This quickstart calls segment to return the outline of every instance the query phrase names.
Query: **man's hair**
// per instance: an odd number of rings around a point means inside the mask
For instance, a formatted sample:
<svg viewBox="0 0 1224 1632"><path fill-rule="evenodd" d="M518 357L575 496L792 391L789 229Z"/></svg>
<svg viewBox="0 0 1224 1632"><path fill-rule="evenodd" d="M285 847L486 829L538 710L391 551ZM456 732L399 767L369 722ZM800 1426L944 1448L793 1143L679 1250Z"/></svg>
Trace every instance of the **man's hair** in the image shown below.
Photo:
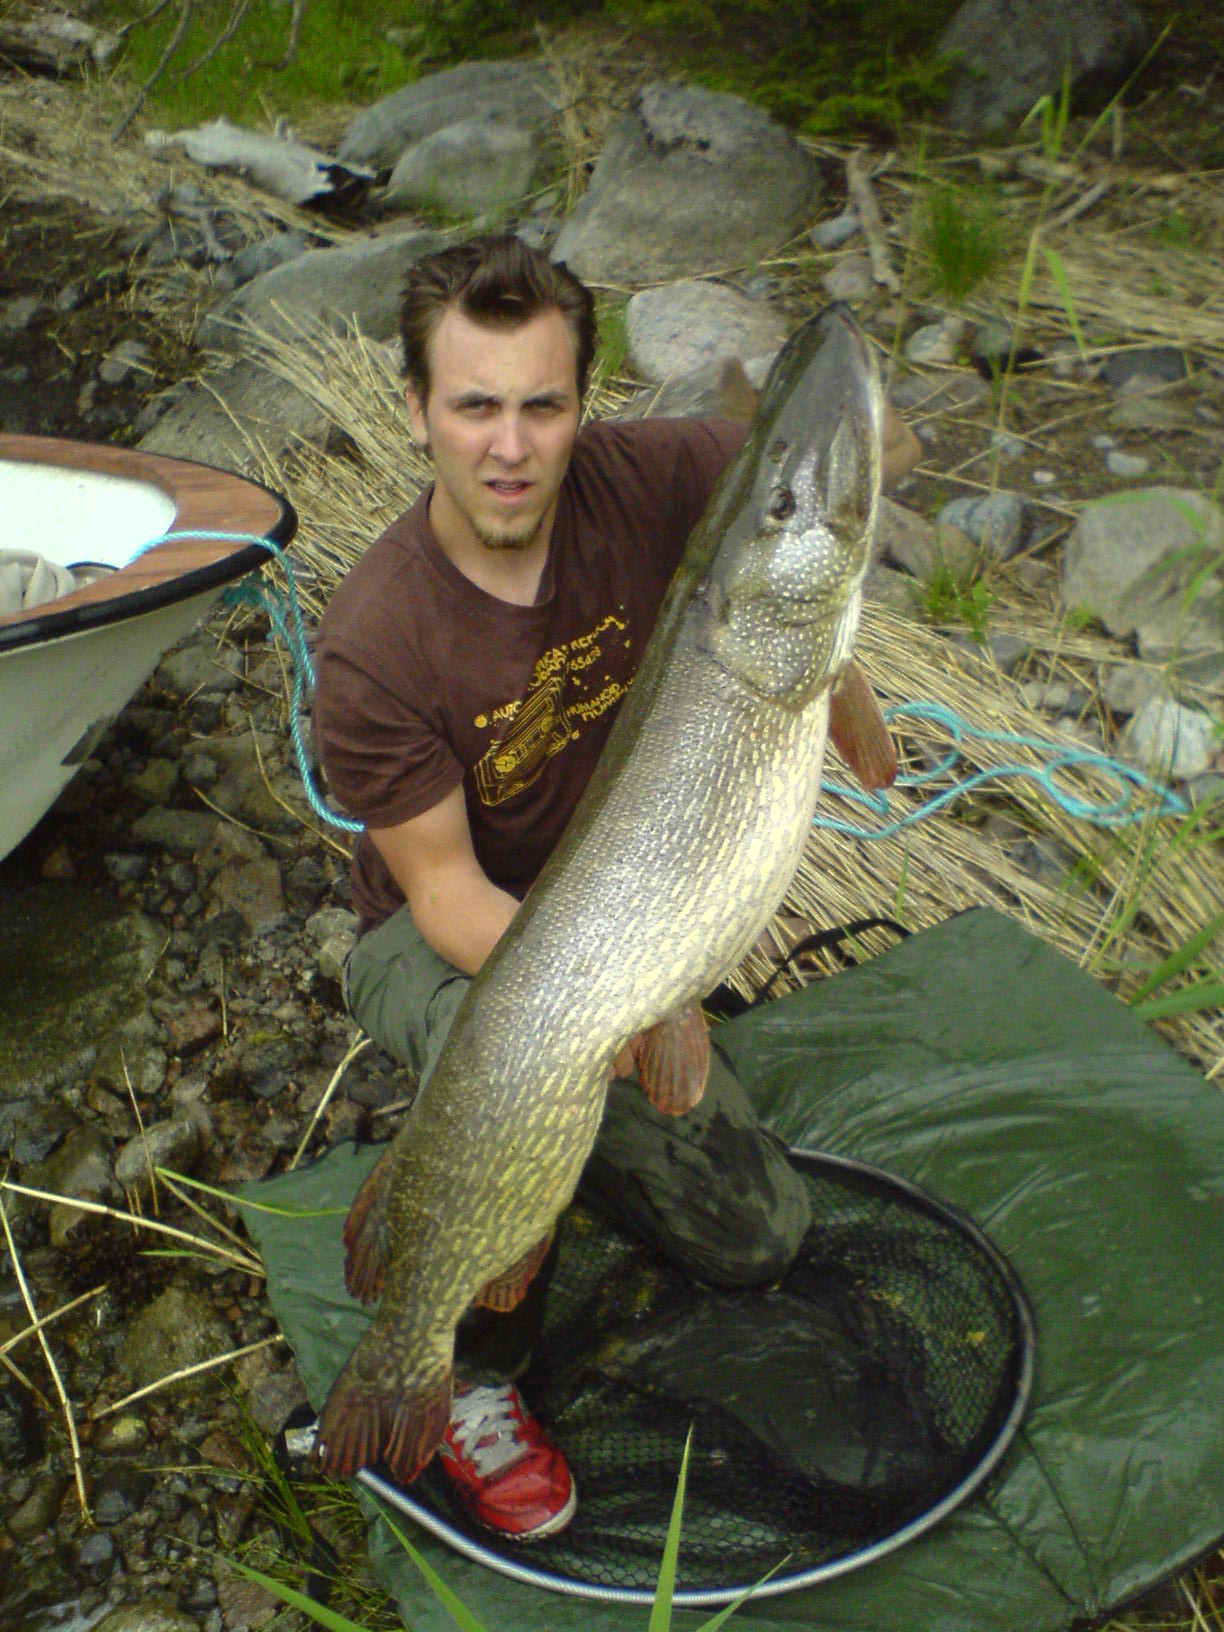
<svg viewBox="0 0 1224 1632"><path fill-rule="evenodd" d="M406 374L424 401L430 388L429 346L446 311L454 305L472 321L498 327L516 327L550 310L557 310L567 322L575 341L579 395L584 392L595 348L596 332L593 297L584 284L561 263L556 264L512 234L479 236L413 262L406 277L401 308L401 326Z"/></svg>

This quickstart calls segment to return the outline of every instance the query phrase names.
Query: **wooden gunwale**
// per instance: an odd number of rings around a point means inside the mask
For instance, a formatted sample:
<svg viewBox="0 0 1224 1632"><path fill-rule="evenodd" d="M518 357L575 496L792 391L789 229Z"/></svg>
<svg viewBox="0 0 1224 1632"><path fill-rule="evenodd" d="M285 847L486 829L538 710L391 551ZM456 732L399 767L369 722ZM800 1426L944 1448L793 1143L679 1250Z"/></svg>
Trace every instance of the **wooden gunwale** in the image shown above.
<svg viewBox="0 0 1224 1632"><path fill-rule="evenodd" d="M214 531L266 537L283 546L293 537L298 520L290 503L254 480L185 460L105 445L26 435L0 434L0 460L75 470L134 480L157 488L175 504L175 515L167 531ZM125 566L61 598L30 610L0 617L0 652L138 615L246 575L268 561L269 555L260 545L222 540L189 540L156 545Z"/></svg>

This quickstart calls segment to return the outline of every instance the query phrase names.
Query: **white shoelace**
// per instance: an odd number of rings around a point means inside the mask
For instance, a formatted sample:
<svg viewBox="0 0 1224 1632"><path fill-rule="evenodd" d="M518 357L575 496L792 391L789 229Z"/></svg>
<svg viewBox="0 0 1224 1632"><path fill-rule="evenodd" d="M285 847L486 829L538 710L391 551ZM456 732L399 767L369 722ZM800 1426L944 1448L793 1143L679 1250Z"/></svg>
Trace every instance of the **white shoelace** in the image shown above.
<svg viewBox="0 0 1224 1632"><path fill-rule="evenodd" d="M512 1466L528 1454L530 1447L518 1439L519 1422L513 1415L513 1393L511 1384L474 1386L455 1397L450 1420L454 1440L467 1458L471 1460L482 1479L490 1478Z"/></svg>

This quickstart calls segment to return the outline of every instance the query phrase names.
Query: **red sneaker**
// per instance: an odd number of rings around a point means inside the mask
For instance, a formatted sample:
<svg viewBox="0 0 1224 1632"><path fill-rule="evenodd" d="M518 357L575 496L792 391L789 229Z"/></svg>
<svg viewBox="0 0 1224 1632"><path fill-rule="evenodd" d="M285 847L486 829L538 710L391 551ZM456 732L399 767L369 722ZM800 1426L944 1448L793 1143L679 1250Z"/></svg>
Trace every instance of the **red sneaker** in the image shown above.
<svg viewBox="0 0 1224 1632"><path fill-rule="evenodd" d="M568 1525L576 1507L576 1492L563 1454L547 1439L539 1422L529 1412L513 1383L469 1387L456 1393L449 1425L438 1453L439 1464L449 1480L455 1498L472 1519L489 1529L526 1541L553 1535Z"/></svg>

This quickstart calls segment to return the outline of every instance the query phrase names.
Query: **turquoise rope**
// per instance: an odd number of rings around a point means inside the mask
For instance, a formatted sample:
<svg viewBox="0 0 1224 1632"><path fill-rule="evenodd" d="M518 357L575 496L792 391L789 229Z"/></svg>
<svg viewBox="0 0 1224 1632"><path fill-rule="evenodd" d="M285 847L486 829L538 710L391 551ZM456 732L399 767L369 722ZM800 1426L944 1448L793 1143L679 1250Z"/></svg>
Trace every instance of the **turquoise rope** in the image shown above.
<svg viewBox="0 0 1224 1632"><path fill-rule="evenodd" d="M949 804L952 800L995 779L1028 778L1039 784L1056 804L1072 816L1104 827L1119 828L1147 818L1149 810L1133 805L1136 789L1159 795L1158 816L1187 816L1191 807L1167 786L1107 755L1086 749L1076 751L1046 740L1013 733L987 730L970 725L944 705L927 701L894 705L884 710L885 722L906 716L938 722L950 731L955 742L942 761L929 771L899 774L895 787L921 787L950 772L963 756L960 744L965 737L1029 748L1048 756L1041 768L1014 764L976 772L933 795L913 811L881 827L865 828L816 814L812 824L853 838L874 839L889 837ZM1053 773L1075 766L1089 766L1114 781L1119 791L1113 800L1096 802L1066 793L1052 781ZM866 807L885 817L889 812L887 795L864 792L841 784L824 783L824 792Z"/></svg>
<svg viewBox="0 0 1224 1632"><path fill-rule="evenodd" d="M1159 796L1158 816L1187 816L1191 807L1167 786L1107 755L1086 749L1076 751L1046 740L974 727L941 703L915 702L893 705L883 710L886 723L902 717L929 720L947 728L955 741L944 759L931 770L899 774L895 787L920 787L950 773L963 757L961 743L965 737L1028 748L1047 756L1044 766L1007 765L973 773L933 795L913 811L880 827L867 828L817 814L812 825L858 839L885 839L939 811L955 799L993 780L1029 778L1041 786L1053 802L1073 817L1114 829L1148 818L1150 811L1133 803L1139 790ZM226 591L222 600L229 605L246 604L265 611L291 654L294 672L290 711L290 729L303 786L310 807L322 820L350 832L361 832L365 825L328 808L315 787L300 723L305 689L314 689L315 679L291 565L285 551L267 536L187 530L163 535L136 553L168 541L198 539L259 545L276 558L286 574L290 618L285 617L284 596L275 586L246 579ZM1092 801L1066 793L1053 782L1053 774L1077 766L1090 767L1115 782L1118 792L1112 800ZM822 791L888 817L888 796L827 782Z"/></svg>
<svg viewBox="0 0 1224 1632"><path fill-rule="evenodd" d="M302 728L301 717L305 691L314 689L315 679L292 568L285 551L269 537L247 534L192 530L166 534L137 552L163 542L197 540L243 543L261 546L278 561L285 573L288 587L289 619L285 617L284 596L274 585L252 581L254 574L229 587L222 596L223 604L233 606L245 604L265 611L292 657L293 677L290 705L290 731L305 796L314 814L332 826L354 833L364 831L364 824L330 809L316 788Z"/></svg>

